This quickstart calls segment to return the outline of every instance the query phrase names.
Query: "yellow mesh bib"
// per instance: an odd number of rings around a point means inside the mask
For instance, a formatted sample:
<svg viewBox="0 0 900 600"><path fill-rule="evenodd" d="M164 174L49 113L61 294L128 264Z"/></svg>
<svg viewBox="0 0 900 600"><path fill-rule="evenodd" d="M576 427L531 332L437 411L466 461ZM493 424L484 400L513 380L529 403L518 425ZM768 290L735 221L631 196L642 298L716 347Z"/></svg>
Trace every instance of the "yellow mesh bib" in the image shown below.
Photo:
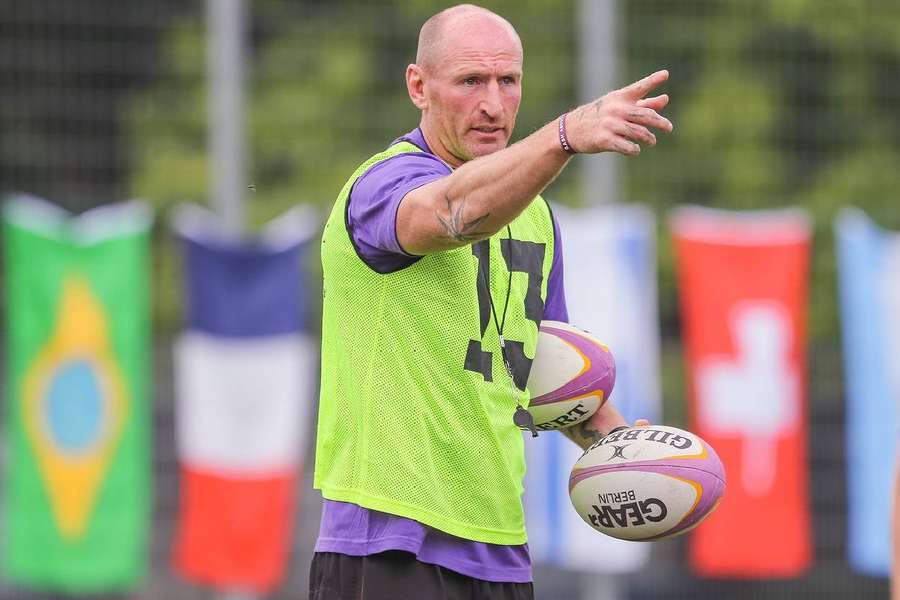
<svg viewBox="0 0 900 600"><path fill-rule="evenodd" d="M524 388L536 344L554 249L553 225L548 206L539 196L511 225L512 240L504 230L488 240L424 257L396 273L378 274L358 257L346 226L346 205L352 185L371 165L401 153L421 150L403 141L363 163L341 190L325 228L321 251L324 276L321 389L314 484L324 497L410 518L455 536L482 542L512 545L526 542L521 495L525 467L522 434L513 424L516 402L503 362L484 282L488 282L500 318L512 273L504 335L519 385ZM528 392L519 392L519 399L527 406Z"/></svg>

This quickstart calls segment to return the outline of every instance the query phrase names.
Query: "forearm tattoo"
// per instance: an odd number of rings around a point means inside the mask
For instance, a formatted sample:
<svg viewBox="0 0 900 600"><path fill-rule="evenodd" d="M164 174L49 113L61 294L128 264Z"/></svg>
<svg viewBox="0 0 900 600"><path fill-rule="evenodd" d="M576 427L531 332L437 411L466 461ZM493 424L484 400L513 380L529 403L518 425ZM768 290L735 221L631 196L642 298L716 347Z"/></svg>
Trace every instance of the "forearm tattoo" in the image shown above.
<svg viewBox="0 0 900 600"><path fill-rule="evenodd" d="M586 421L568 428L562 429L563 434L568 437L579 446L585 449L602 439L604 435L594 428L590 421Z"/></svg>
<svg viewBox="0 0 900 600"><path fill-rule="evenodd" d="M435 211L435 215L443 227L447 236L459 242L466 243L479 240L484 239L490 236L489 232L478 231L477 229L490 215L490 213L486 213L470 221L464 221L464 212L466 201L464 198L454 203L447 194L445 198L447 205L447 218L443 217L438 211Z"/></svg>

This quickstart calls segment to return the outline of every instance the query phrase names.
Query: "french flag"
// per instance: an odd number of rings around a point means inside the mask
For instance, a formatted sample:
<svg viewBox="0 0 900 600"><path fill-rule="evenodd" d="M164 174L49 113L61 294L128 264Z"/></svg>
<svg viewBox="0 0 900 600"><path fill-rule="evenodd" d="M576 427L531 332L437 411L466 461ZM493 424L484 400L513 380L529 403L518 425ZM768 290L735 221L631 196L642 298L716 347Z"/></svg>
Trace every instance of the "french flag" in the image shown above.
<svg viewBox="0 0 900 600"><path fill-rule="evenodd" d="M184 206L177 211L173 224L183 243L186 328L175 344L176 435L180 465L180 503L173 557L175 570L190 581L220 589L265 595L282 581L290 546L299 469L312 417L317 349L304 332L302 253L317 220L297 208L271 223L260 236L249 241L227 233L217 215L197 206Z"/></svg>

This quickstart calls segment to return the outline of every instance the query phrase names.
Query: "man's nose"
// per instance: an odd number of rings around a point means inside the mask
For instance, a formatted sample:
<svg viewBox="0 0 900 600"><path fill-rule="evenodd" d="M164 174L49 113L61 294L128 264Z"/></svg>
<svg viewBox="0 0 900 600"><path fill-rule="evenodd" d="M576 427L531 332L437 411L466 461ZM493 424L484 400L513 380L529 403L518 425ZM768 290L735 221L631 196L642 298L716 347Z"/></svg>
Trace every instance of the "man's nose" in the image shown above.
<svg viewBox="0 0 900 600"><path fill-rule="evenodd" d="M502 114L503 106L501 100L501 92L499 83L495 80L490 80L484 88L484 93L481 101L480 108L485 115L492 119L496 119Z"/></svg>

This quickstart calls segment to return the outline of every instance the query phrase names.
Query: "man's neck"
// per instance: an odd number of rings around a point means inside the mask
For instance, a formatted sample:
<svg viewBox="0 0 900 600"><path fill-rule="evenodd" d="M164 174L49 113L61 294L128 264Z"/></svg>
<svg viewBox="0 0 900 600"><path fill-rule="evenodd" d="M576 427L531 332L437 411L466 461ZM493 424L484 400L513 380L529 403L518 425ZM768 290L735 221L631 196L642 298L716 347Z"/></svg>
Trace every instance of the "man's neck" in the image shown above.
<svg viewBox="0 0 900 600"><path fill-rule="evenodd" d="M449 166L454 169L462 165L464 161L451 154L442 143L439 136L434 135L424 120L420 122L419 128L430 150L434 154Z"/></svg>

